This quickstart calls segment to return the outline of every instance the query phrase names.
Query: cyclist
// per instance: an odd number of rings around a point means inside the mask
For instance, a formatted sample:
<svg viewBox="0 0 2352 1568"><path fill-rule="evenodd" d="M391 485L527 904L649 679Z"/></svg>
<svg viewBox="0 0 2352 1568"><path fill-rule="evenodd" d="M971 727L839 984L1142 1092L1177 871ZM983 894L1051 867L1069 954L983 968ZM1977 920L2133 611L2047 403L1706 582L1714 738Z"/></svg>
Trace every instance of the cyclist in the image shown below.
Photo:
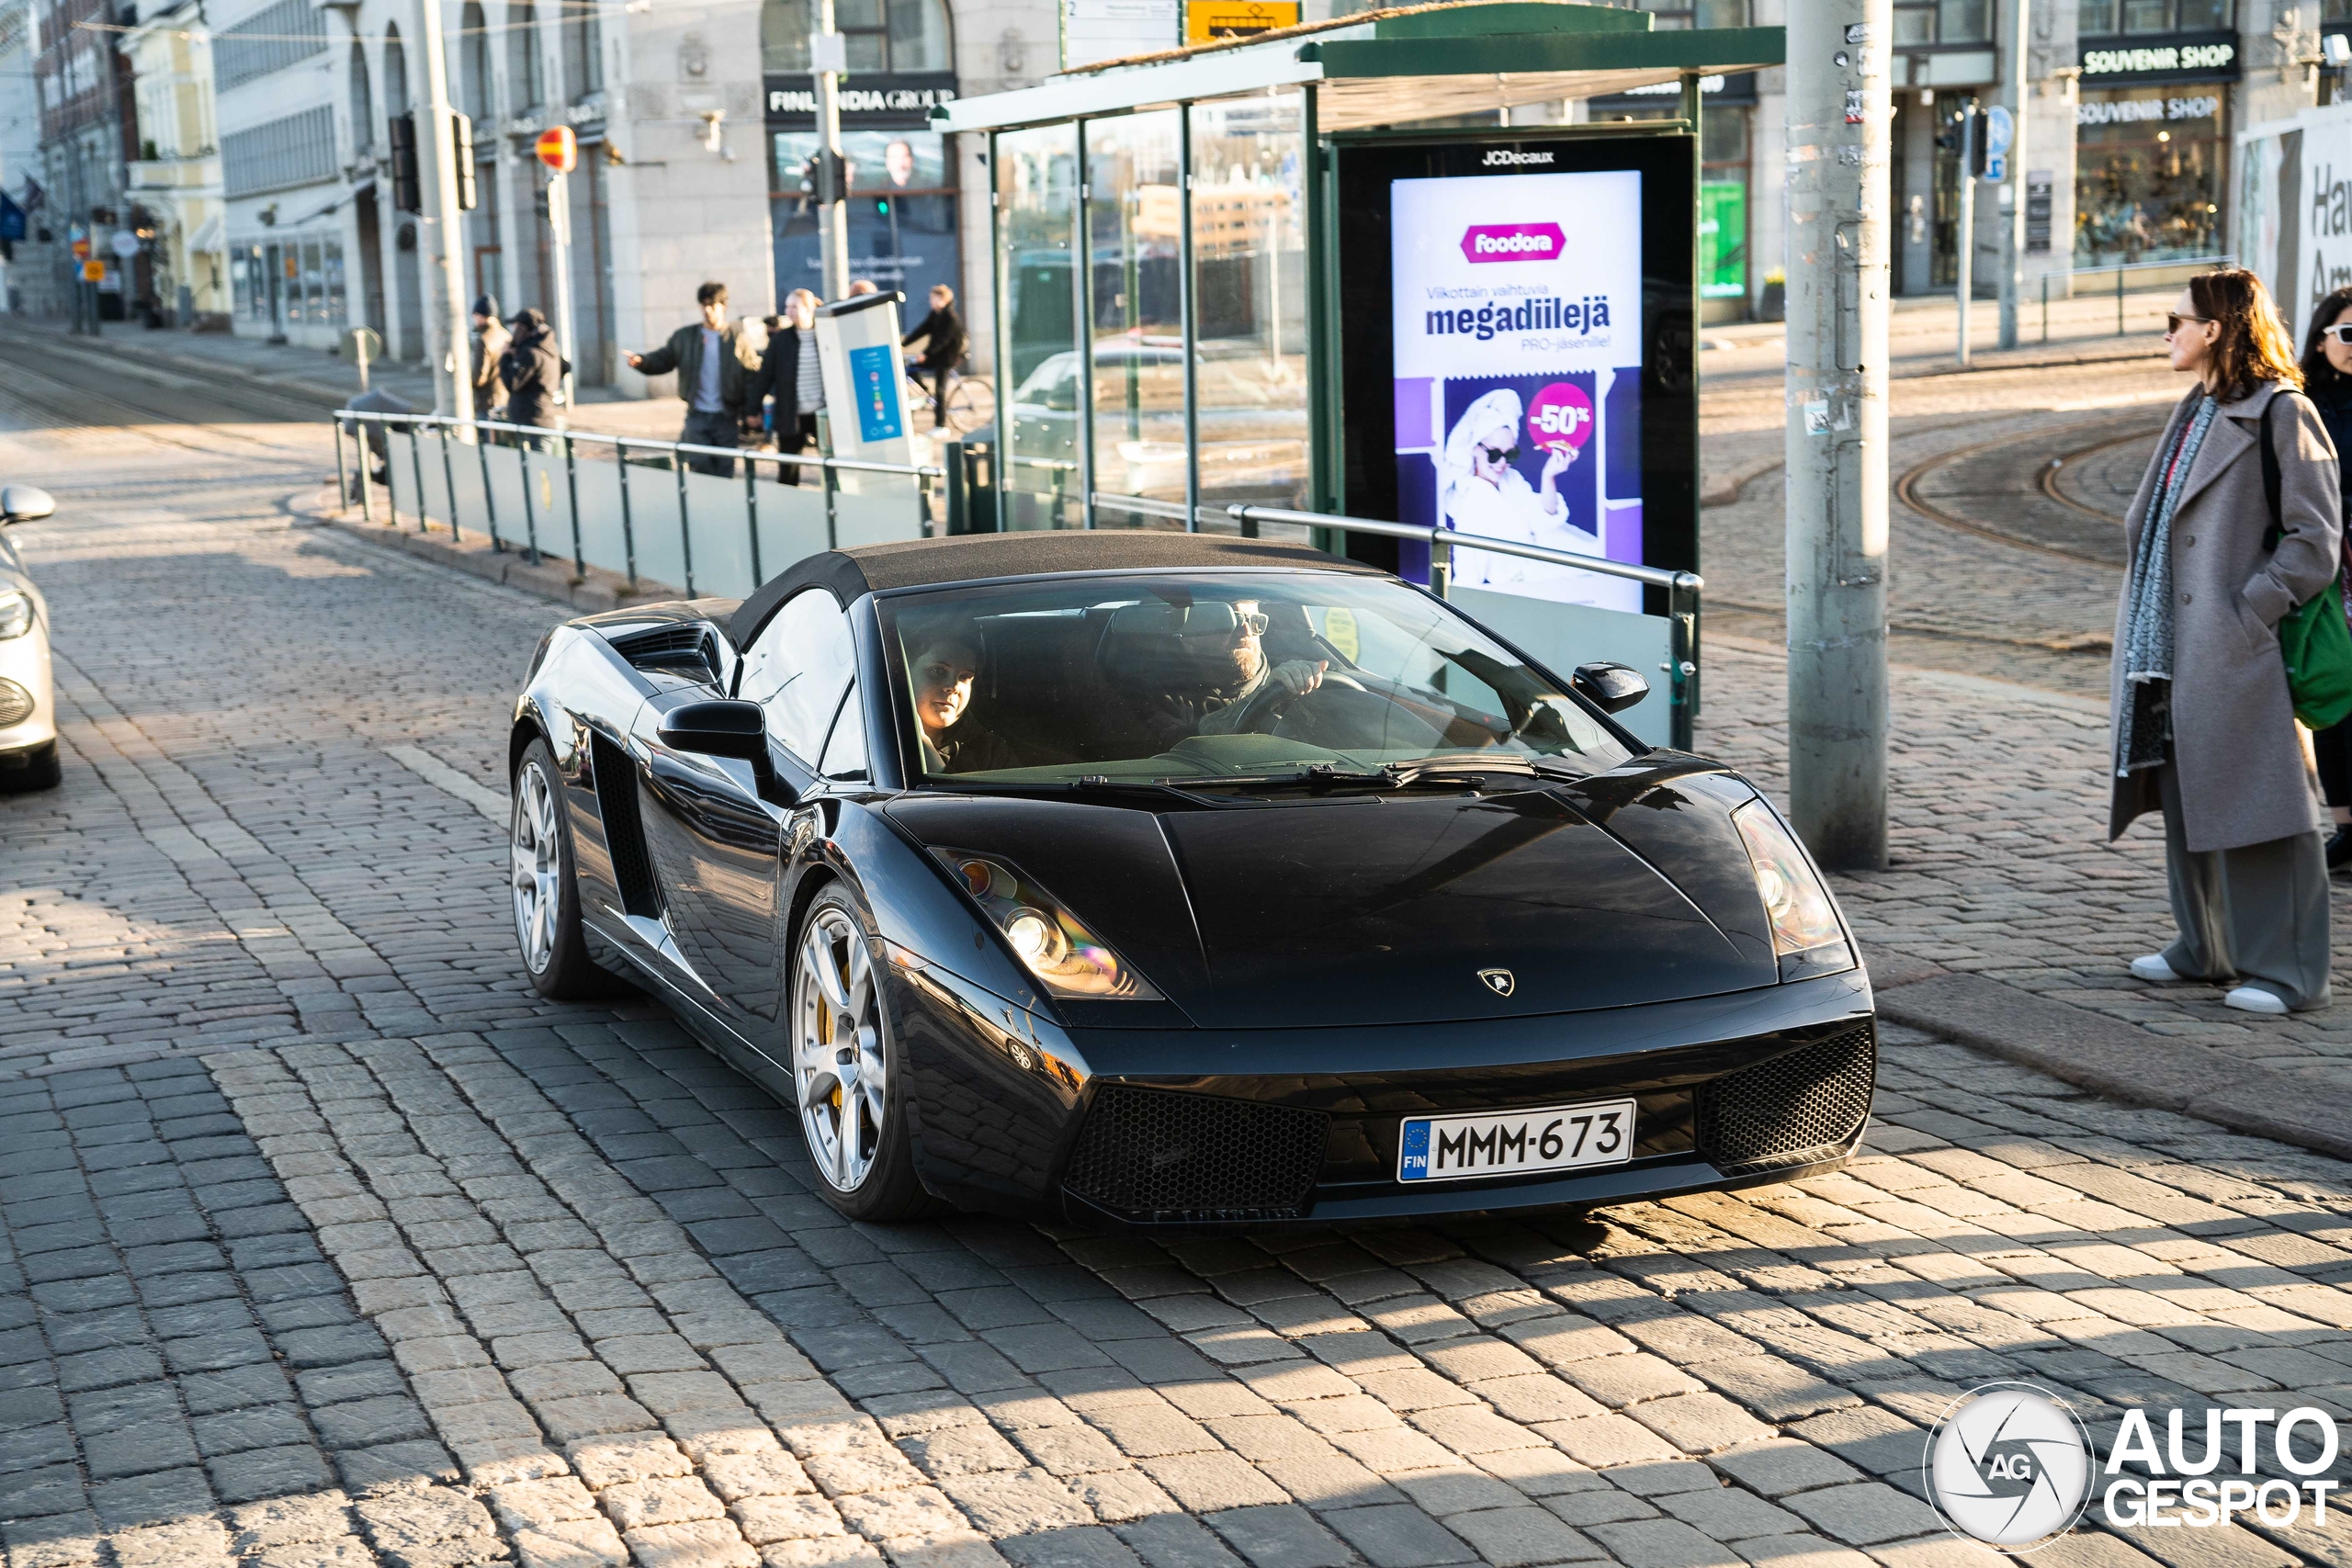
<svg viewBox="0 0 2352 1568"><path fill-rule="evenodd" d="M908 374L920 384L927 373L930 382L935 429L946 427L948 382L965 355L968 334L954 307L955 290L944 284L933 286L929 293L930 313L902 338L902 347L921 340L924 346Z"/></svg>

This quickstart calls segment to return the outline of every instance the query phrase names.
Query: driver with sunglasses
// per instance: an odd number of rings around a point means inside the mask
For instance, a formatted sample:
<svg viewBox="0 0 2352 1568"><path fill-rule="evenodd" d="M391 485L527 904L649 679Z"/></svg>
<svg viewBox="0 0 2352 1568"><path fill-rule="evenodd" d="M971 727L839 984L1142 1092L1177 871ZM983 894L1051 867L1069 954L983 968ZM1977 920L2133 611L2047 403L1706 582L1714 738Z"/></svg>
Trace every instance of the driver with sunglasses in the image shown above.
<svg viewBox="0 0 2352 1568"><path fill-rule="evenodd" d="M1254 600L1195 602L1183 615L1180 639L1184 657L1181 667L1192 676L1181 687L1140 695L1137 714L1161 750L1193 735L1231 733L1234 722L1253 699L1278 687L1286 701L1319 688L1329 661L1301 658L1271 663L1262 641L1272 620Z"/></svg>

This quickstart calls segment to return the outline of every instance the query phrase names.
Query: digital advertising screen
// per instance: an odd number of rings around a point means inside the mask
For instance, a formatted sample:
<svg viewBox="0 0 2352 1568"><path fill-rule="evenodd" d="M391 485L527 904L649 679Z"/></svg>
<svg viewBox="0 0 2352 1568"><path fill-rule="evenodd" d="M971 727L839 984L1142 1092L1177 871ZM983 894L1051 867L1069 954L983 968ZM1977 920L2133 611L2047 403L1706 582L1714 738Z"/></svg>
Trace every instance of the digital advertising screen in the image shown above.
<svg viewBox="0 0 2352 1568"><path fill-rule="evenodd" d="M1694 175L1688 136L1615 136L1547 141L1374 142L1342 147L1340 168L1345 510L1622 562L1695 569L1696 395L1690 371ZM1463 547L1453 552L1453 582L1463 587L1639 614L1646 607L1641 584L1557 565ZM1396 565L1408 575L1427 574L1418 547L1405 546Z"/></svg>

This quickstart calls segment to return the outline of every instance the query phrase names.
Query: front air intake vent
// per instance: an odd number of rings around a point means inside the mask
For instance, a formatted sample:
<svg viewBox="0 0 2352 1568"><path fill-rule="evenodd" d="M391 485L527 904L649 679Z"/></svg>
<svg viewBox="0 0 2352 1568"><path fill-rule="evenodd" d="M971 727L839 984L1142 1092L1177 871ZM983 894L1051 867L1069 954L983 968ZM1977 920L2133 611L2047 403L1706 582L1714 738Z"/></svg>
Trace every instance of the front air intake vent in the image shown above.
<svg viewBox="0 0 2352 1568"><path fill-rule="evenodd" d="M1099 1090L1083 1125L1064 1181L1069 1193L1124 1217L1147 1222L1247 1221L1297 1217L1322 1164L1329 1117L1321 1111L1189 1093L1114 1085Z"/></svg>
<svg viewBox="0 0 2352 1568"><path fill-rule="evenodd" d="M1704 1156L1725 1174L1740 1174L1816 1162L1844 1155L1860 1134L1871 1111L1875 1077L1874 1029L1866 1023L1700 1085L1696 1096L1697 1143Z"/></svg>
<svg viewBox="0 0 2352 1568"><path fill-rule="evenodd" d="M710 627L704 623L691 622L662 626L611 638L613 648L635 668L685 675L697 680L716 681Z"/></svg>
<svg viewBox="0 0 2352 1568"><path fill-rule="evenodd" d="M659 886L652 871L643 835L635 768L626 750L601 734L592 732L592 767L601 821L616 886L626 914L657 919L661 913Z"/></svg>

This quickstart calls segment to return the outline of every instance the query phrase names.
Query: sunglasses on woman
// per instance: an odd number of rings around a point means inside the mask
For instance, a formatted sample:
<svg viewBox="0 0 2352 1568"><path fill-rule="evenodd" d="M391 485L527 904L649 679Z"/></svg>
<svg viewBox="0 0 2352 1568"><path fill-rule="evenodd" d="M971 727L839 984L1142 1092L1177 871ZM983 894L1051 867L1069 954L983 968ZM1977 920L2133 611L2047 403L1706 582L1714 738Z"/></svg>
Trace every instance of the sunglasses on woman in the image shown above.
<svg viewBox="0 0 2352 1568"><path fill-rule="evenodd" d="M2321 329L2321 335L2344 344L2352 345L2352 323L2341 323Z"/></svg>
<svg viewBox="0 0 2352 1568"><path fill-rule="evenodd" d="M2189 314L2167 313L2165 335L2170 336L2178 333L2182 321L2209 322L2213 319Z"/></svg>
<svg viewBox="0 0 2352 1568"><path fill-rule="evenodd" d="M1482 453L1487 461L1494 463L1504 463L1515 461L1521 450L1516 445L1499 449L1481 445L1476 450Z"/></svg>

